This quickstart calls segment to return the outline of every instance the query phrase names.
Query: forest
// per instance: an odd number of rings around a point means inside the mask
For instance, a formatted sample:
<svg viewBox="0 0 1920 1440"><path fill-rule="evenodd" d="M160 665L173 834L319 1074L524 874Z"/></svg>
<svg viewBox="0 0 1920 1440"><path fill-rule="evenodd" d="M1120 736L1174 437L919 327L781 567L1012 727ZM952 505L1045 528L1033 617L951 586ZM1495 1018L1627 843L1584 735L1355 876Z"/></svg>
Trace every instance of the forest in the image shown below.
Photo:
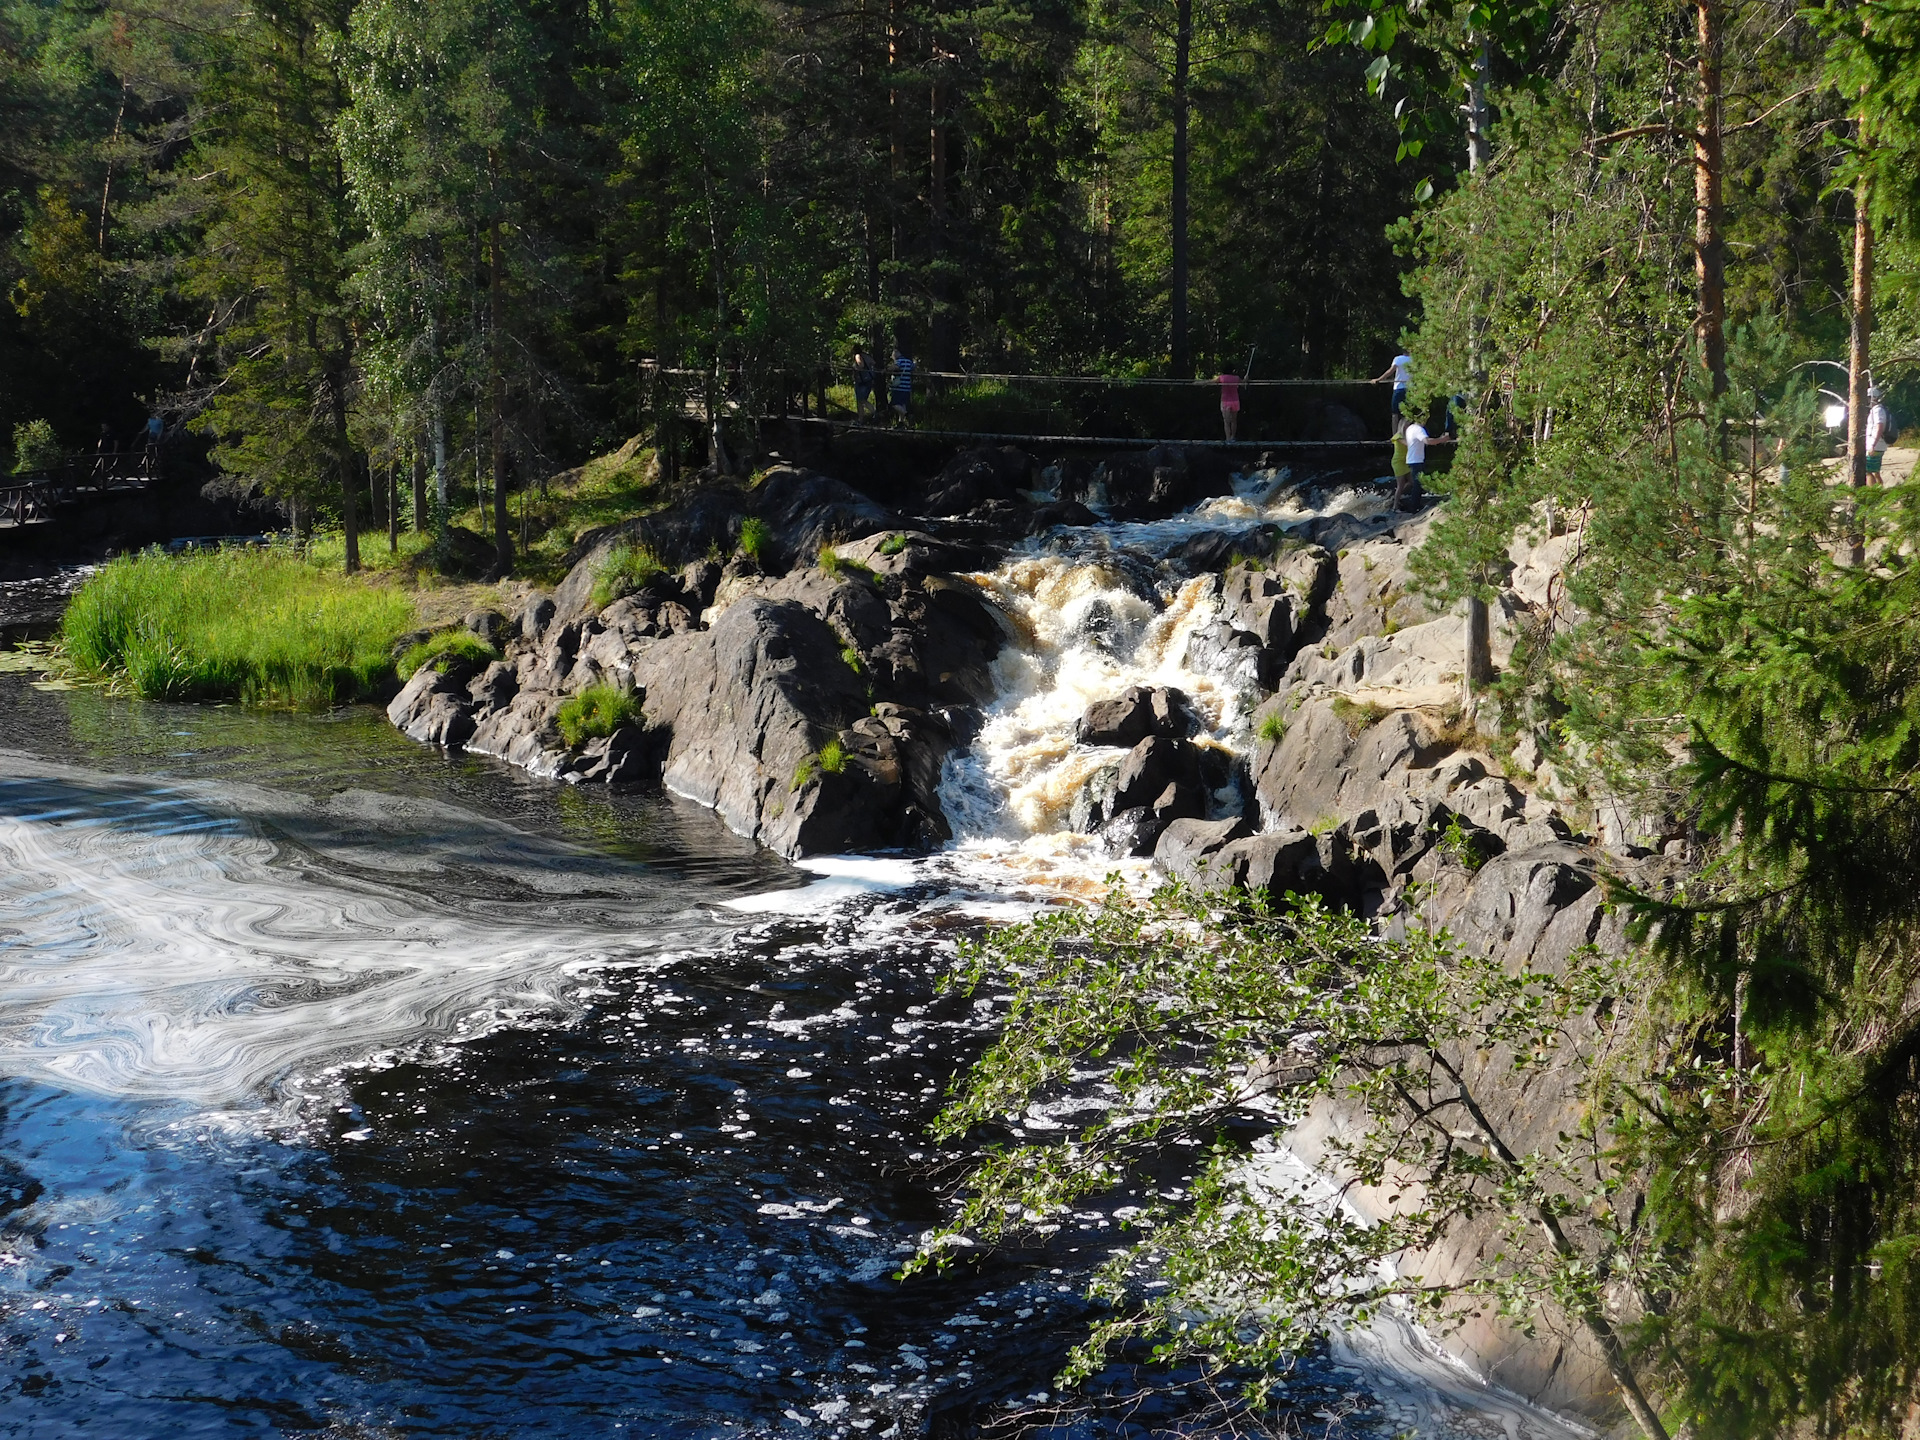
<svg viewBox="0 0 1920 1440"><path fill-rule="evenodd" d="M341 515L390 466L429 468L440 485L511 489L615 446L711 380L746 408L846 371L855 344L884 360L899 340L935 369L1184 375L1249 357L1264 375L1358 375L1390 355L1409 312L1387 226L1407 214L1424 169L1397 163L1393 115L1365 91L1361 53L1320 43L1324 20L1312 6L1259 3L975 4L497 3L102 6L24 2L2 12L0 203L9 304L0 315L0 434L45 419L68 450L90 449L101 424L130 435L157 409L173 432L200 438L230 482Z"/></svg>
<svg viewBox="0 0 1920 1440"><path fill-rule="evenodd" d="M1875 400L1920 424L1920 0L834 0L279 0L132 5L10 0L0 15L0 435L44 421L67 450L138 430L151 412L233 492L268 495L353 540L384 487L492 505L505 563L508 495L659 425L691 386L753 406L842 375L853 347L909 347L934 369L1185 378L1252 364L1261 377L1369 377L1404 345L1414 359L1415 403L1455 399L1461 439L1418 570L1426 594L1469 615L1466 666L1489 728L1548 736L1551 764L1618 803L1681 874L1613 890L1643 949L1601 1004L1634 1060L1596 1079L1591 1190L1512 1167L1499 1204L1522 1192L1549 1234L1591 1221L1595 1249L1568 1243L1504 1296L1545 1295L1599 1338L1647 1435L1911 1435L1920 1411L1920 680L1912 486L1878 486L1865 427ZM1532 618L1498 677L1474 658L1517 532L1561 533L1580 531L1559 604ZM1009 1037L955 1127L1062 1074L1063 1052L1151 1022L1123 1006ZM1202 1218L1169 1245L1188 1269L1163 1311L1274 1279L1271 1251L1213 1245ZM1112 1177L1104 1158L1081 1173L1005 1170L983 1195L1038 1214ZM1487 1160L1445 1149L1463 1205L1489 1205ZM1236 1031L1219 1074L1236 1073L1268 1037ZM1044 945L1025 936L1014 969L1045 981ZM1474 1003L1536 1006L1485 976ZM1311 933L1315 961L1362 941ZM1158 984L1172 963L1141 941Z"/></svg>

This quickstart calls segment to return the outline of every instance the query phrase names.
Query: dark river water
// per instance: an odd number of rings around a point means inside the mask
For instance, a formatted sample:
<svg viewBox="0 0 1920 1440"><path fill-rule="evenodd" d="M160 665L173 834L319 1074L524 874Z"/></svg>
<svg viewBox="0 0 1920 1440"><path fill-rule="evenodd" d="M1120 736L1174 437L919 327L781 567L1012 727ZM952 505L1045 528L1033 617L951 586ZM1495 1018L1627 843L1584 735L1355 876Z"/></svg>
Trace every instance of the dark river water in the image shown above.
<svg viewBox="0 0 1920 1440"><path fill-rule="evenodd" d="M1005 1256L903 1286L891 1275L932 1220L957 1159L930 1151L923 1132L952 1076L986 1043L988 1014L934 987L980 897L913 884L770 915L728 903L778 904L809 879L731 836L704 811L667 797L571 790L408 744L372 712L301 718L128 702L93 691L48 691L5 673L0 698L0 1434L26 1436L966 1435L1015 1413L1028 1433L1093 1436L1185 1430L1186 1396L1076 1408L1047 1419L1050 1378L1086 1316L1076 1280L1118 1231L1091 1210L1048 1253ZM1296 1375L1296 1418L1315 1431L1382 1421L1353 1374L1322 1361ZM1131 1373L1116 1367L1101 1392L1126 1397Z"/></svg>

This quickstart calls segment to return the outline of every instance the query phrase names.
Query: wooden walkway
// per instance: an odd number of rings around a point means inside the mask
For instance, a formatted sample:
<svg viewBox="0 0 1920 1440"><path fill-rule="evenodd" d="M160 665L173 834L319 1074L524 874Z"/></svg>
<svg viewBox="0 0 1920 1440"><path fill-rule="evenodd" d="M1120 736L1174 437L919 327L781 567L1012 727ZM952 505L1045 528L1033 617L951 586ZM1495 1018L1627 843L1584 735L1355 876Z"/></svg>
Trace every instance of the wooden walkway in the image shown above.
<svg viewBox="0 0 1920 1440"><path fill-rule="evenodd" d="M55 471L15 477L0 477L0 531L16 530L53 521L58 510L92 502L106 495L142 491L151 483L156 458L143 451L94 453L70 459Z"/></svg>

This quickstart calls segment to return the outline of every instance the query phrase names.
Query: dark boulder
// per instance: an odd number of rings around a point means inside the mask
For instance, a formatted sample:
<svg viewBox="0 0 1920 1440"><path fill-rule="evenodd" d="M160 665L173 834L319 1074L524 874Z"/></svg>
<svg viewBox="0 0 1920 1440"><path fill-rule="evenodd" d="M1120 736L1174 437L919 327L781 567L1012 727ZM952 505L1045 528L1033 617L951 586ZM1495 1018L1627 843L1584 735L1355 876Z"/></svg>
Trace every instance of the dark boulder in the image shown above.
<svg viewBox="0 0 1920 1440"><path fill-rule="evenodd" d="M1020 492L1034 488L1037 465L1032 456L1012 446L1001 447L981 446L958 453L926 487L925 513L935 516L955 516L969 513L984 502L1019 500Z"/></svg>
<svg viewBox="0 0 1920 1440"><path fill-rule="evenodd" d="M1203 881L1208 863L1220 850L1252 833L1252 826L1243 816L1211 821L1194 819L1175 820L1166 826L1154 849L1154 868L1170 876L1192 883Z"/></svg>
<svg viewBox="0 0 1920 1440"><path fill-rule="evenodd" d="M839 480L791 466L779 466L768 472L751 497L755 512L772 530L776 562L784 567L813 565L823 547L835 546L899 527L900 517Z"/></svg>
<svg viewBox="0 0 1920 1440"><path fill-rule="evenodd" d="M1198 720L1185 693L1174 688L1133 686L1112 699L1092 703L1077 725L1076 738L1082 744L1131 748L1151 735L1187 739L1198 731Z"/></svg>

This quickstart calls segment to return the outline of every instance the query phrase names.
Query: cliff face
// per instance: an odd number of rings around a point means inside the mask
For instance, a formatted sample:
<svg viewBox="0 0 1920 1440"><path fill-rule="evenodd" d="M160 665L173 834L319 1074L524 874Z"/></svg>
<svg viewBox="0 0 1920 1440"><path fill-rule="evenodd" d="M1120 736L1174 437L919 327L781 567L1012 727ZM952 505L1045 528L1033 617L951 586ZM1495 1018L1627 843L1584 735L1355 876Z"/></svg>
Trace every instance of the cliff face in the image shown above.
<svg viewBox="0 0 1920 1440"><path fill-rule="evenodd" d="M922 485L913 514L883 508L840 481L784 467L751 487L711 486L678 508L587 538L565 583L514 617L470 616L470 627L500 640L501 659L417 673L388 712L415 739L478 750L566 782L662 783L717 810L734 829L787 856L881 849L938 850L968 823L953 765L974 754L998 823L1076 847L1090 869L1132 856L1193 882L1319 892L1392 928L1412 921L1449 926L1465 945L1517 967L1554 970L1583 945L1620 943L1597 877L1606 857L1530 736L1483 736L1462 706L1463 618L1431 611L1411 588L1408 563L1428 527L1351 488L1317 492L1274 473L1232 479L1151 455L1101 467L1045 467L1015 451L965 454ZM1581 1341L1473 1322L1450 1342L1480 1370L1535 1401L1593 1416L1609 1414L1610 1381ZM1550 1142L1578 1118L1575 1070L1563 1066L1494 1085L1496 1120L1522 1149ZM1520 542L1494 618L1494 661L1504 664L1517 626L1544 619L1573 536ZM570 747L557 722L568 699L607 685L638 698L645 717ZM1436 1281L1472 1274L1499 1238L1490 1225L1463 1228L1410 1265ZM656 566L608 595L608 578L619 551L643 547ZM1311 1162L1348 1117L1327 1111L1294 1138ZM758 522L757 560L731 559L748 521Z"/></svg>

